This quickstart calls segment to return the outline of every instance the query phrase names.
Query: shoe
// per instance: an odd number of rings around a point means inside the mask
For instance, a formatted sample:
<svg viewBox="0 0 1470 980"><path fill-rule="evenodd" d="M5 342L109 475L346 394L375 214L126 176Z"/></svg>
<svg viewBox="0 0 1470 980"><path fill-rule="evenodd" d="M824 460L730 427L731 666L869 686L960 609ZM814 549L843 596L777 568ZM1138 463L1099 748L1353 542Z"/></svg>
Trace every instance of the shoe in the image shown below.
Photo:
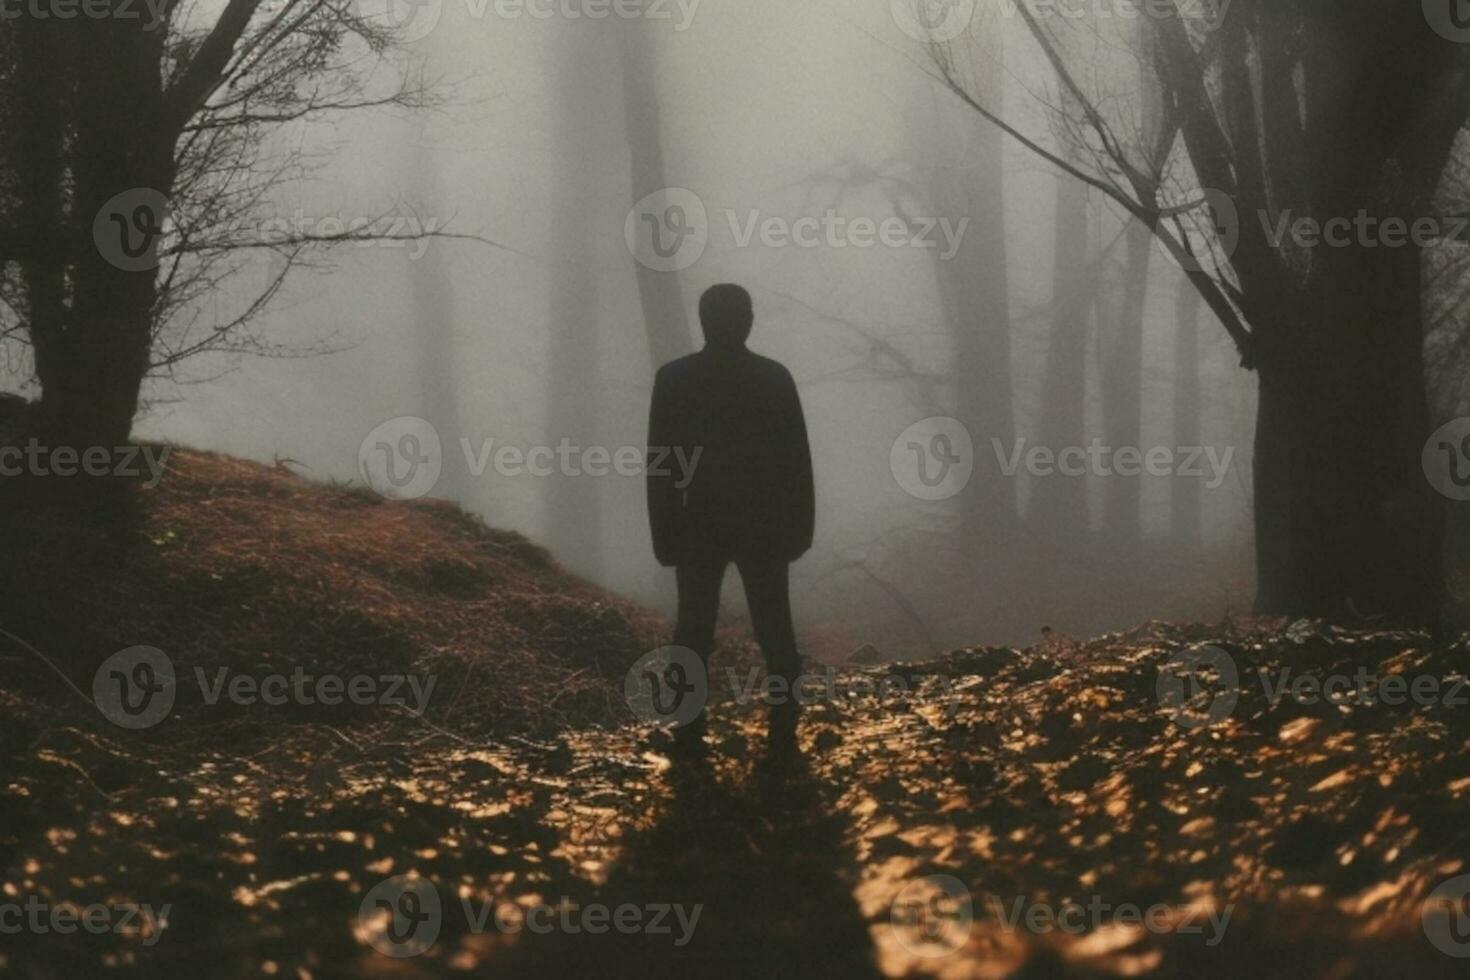
<svg viewBox="0 0 1470 980"><path fill-rule="evenodd" d="M690 760L703 758L707 753L705 738L706 726L702 716L693 722L673 729L670 755L674 758Z"/></svg>

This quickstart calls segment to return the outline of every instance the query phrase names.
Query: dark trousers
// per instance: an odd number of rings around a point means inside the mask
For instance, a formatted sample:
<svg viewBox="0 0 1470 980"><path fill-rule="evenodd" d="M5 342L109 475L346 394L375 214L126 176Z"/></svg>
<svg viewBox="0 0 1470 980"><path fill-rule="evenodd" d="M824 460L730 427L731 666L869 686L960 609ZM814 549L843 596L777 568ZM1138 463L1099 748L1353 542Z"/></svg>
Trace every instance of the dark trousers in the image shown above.
<svg viewBox="0 0 1470 980"><path fill-rule="evenodd" d="M782 677L787 683L788 703L795 704L788 692L800 669L789 595L789 563L783 560L740 559L735 562L744 586L756 639L763 653L769 674ZM677 566L678 610L674 644L694 650L707 664L713 650L722 583L729 560L709 559Z"/></svg>

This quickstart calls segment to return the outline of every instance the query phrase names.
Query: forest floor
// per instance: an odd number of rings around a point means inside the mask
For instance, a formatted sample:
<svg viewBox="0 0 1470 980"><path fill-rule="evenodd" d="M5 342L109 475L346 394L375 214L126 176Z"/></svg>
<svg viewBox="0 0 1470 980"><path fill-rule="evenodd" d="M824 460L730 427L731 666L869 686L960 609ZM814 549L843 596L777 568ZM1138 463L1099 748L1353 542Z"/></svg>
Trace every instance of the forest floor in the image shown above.
<svg viewBox="0 0 1470 980"><path fill-rule="evenodd" d="M5 531L7 552L38 555L25 571L8 570L0 735L0 972L21 976L431 977L450 976L1463 976L1470 945L1470 900L1442 889L1470 871L1470 715L1467 648L1413 633L1265 620L1192 627L1158 623L1080 643L961 650L921 663L844 668L803 713L796 755L767 750L763 706L715 696L706 761L674 757L666 733L636 723L622 698L624 671L665 633L660 620L562 573L531 545L434 504L392 504L224 457L179 453L129 548L101 545L86 530L41 522ZM431 707L215 704L187 678L218 671L435 677ZM153 727L128 731L87 700L98 665L132 643L165 649L180 678L174 709ZM1170 697L1173 663L1204 648L1229 657L1237 684L1205 683L1183 704ZM1314 698L1311 680L1355 678L1352 697ZM729 638L715 670L753 663L748 646ZM96 905L97 928L64 930L65 910ZM1387 678L1421 679L1417 697L1395 698Z"/></svg>

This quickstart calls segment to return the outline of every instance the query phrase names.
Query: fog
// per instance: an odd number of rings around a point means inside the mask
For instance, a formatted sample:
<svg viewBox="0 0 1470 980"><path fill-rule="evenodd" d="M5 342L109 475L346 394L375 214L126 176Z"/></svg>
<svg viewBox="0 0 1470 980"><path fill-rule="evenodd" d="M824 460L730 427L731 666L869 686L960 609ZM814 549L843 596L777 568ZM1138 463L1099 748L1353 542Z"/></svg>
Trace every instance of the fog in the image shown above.
<svg viewBox="0 0 1470 980"><path fill-rule="evenodd" d="M516 5L445 0L418 9L434 26L405 47L441 103L429 112L372 111L285 127L279 150L303 152L313 172L277 188L267 213L286 221L398 219L402 231L433 230L464 236L354 244L312 254L321 269L293 276L260 325L281 356L196 360L149 384L138 435L290 466L311 479L364 482L359 459L369 432L401 416L429 419L443 442L443 472L430 495L452 497L493 525L524 532L572 570L667 611L674 583L652 558L640 475L540 476L495 464L500 447L643 447L654 363L698 346L697 297L711 283L740 282L754 295L757 322L749 346L788 365L799 385L810 432L819 495L816 546L794 569L794 602L807 645L819 654L841 654L869 642L891 656L952 644L1032 641L1042 625L1075 635L1125 627L1149 616L1214 618L1246 609L1252 595L1250 485L1253 386L1220 325L1198 304L1179 269L1117 209L1000 132L936 80L929 49L904 33L887 0L835 4L773 0L644 5L638 18L535 17ZM1020 130L1055 147L1057 124L1023 24L992 13L955 46ZM1092 445L1171 451L1173 475L1062 474L1027 462L1026 451ZM973 449L955 464L972 472L962 490L914 480L915 453L956 447L938 416L962 419ZM640 263L624 234L674 233L681 214L704 251L686 267L667 272ZM1119 112L1139 111L1136 87L1100 63L1098 84ZM238 302L270 272L265 260L210 302ZM872 230L897 216L909 231L880 240ZM463 445L488 463L478 476L466 464ZM635 203L667 187L668 193L629 219Z"/></svg>

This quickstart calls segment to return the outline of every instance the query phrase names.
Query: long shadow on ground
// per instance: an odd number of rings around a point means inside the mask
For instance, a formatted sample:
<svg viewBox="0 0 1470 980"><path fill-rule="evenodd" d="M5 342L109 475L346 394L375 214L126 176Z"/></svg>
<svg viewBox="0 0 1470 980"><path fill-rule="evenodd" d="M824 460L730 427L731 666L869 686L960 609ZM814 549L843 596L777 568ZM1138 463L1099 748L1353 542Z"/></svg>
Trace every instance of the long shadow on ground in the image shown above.
<svg viewBox="0 0 1470 980"><path fill-rule="evenodd" d="M672 914L670 934L626 933L527 936L509 958L494 965L497 975L582 976L812 976L877 977L870 937L851 892L857 868L845 845L847 822L834 812L803 755L767 754L753 767L720 772L703 760L678 762L670 774L671 791L650 829L630 841L596 900L612 910L625 903L640 907L682 904L694 929L682 930Z"/></svg>

